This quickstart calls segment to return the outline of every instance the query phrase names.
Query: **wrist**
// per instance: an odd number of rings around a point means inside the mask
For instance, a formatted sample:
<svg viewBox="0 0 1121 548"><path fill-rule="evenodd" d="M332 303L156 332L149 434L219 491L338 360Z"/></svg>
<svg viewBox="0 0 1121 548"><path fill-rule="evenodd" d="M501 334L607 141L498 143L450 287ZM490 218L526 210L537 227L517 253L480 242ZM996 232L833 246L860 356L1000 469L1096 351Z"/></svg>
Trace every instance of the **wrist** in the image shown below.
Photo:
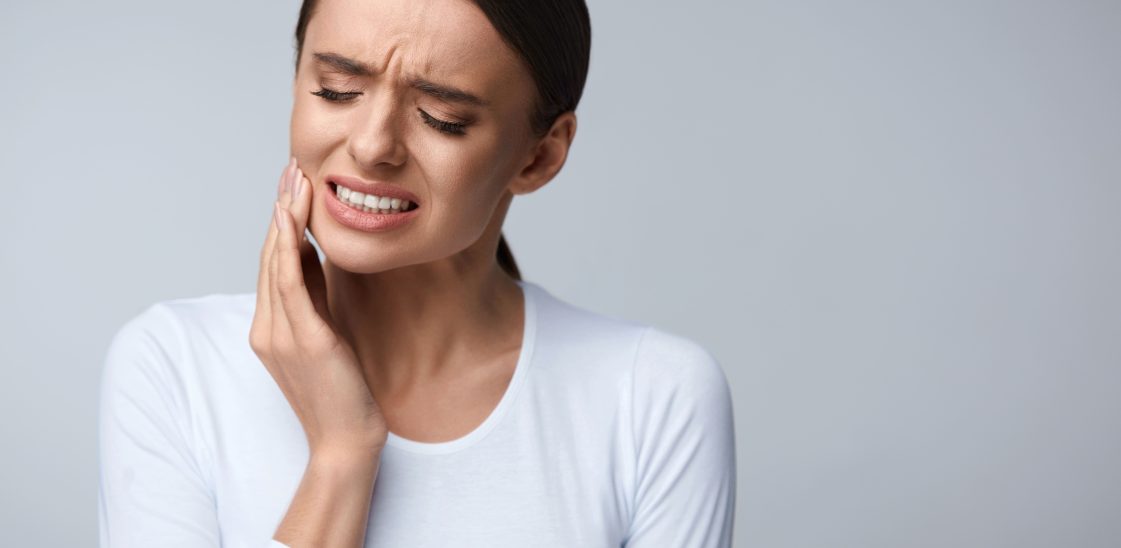
<svg viewBox="0 0 1121 548"><path fill-rule="evenodd" d="M376 468L380 460L381 448L366 446L324 446L312 449L309 459L309 466L315 466L323 468L363 469L372 467Z"/></svg>

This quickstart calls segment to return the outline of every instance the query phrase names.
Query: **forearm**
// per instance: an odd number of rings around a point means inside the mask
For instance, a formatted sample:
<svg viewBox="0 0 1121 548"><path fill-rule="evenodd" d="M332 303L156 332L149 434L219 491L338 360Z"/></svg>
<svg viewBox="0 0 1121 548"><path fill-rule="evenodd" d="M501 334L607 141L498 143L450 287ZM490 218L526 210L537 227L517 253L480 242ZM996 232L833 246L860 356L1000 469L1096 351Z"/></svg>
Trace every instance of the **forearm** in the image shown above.
<svg viewBox="0 0 1121 548"><path fill-rule="evenodd" d="M336 548L354 548L363 546L374 485L380 461L380 454L358 453L347 454L319 454L311 457L300 484L284 518L278 527L273 538L293 548L315 547Z"/></svg>

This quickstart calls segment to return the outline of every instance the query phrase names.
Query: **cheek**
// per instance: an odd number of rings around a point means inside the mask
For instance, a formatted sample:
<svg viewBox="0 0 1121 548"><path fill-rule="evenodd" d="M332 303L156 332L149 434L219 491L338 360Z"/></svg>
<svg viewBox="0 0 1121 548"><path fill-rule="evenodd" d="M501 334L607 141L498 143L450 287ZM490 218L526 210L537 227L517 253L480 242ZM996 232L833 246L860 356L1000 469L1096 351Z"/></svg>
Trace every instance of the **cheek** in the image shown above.
<svg viewBox="0 0 1121 548"><path fill-rule="evenodd" d="M412 159L432 197L436 199L447 214L455 216L488 216L497 202L505 185L501 176L503 159L499 153L500 149L496 141L477 137L473 142L469 139L455 140L437 136L417 139L411 149Z"/></svg>
<svg viewBox="0 0 1121 548"><path fill-rule="evenodd" d="M293 151L302 155L314 154L318 148L323 146L330 138L325 132L330 127L321 116L315 113L315 109L310 106L297 102L293 107L290 125L290 138Z"/></svg>

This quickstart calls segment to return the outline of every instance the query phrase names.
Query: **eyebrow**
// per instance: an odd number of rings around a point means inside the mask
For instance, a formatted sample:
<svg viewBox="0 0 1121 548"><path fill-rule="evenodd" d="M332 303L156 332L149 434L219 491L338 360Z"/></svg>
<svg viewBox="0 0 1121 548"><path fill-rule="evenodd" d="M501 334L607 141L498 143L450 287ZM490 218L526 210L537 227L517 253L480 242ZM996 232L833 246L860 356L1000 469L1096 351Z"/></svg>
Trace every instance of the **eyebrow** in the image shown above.
<svg viewBox="0 0 1121 548"><path fill-rule="evenodd" d="M450 86L433 82L418 76L411 76L406 79L405 83L409 86L435 98L451 102L465 103L477 106L489 106L489 102L467 91ZM349 75L363 77L371 77L377 72L368 65L356 60L331 52L314 52L313 56L319 62L330 66Z"/></svg>

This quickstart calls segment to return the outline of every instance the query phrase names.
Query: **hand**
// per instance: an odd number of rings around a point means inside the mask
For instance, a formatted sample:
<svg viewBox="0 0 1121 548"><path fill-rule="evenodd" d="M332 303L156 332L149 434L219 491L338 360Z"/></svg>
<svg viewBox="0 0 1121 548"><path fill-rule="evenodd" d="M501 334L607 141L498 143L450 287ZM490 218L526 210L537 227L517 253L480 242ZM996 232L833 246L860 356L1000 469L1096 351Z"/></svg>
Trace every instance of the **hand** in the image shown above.
<svg viewBox="0 0 1121 548"><path fill-rule="evenodd" d="M250 332L250 345L279 386L304 428L312 454L365 451L378 453L384 447L388 429L382 413L365 381L355 352L338 333L328 310L324 274L315 249L304 234L312 200L312 186L292 157L281 178L273 218L261 255L256 308Z"/></svg>

